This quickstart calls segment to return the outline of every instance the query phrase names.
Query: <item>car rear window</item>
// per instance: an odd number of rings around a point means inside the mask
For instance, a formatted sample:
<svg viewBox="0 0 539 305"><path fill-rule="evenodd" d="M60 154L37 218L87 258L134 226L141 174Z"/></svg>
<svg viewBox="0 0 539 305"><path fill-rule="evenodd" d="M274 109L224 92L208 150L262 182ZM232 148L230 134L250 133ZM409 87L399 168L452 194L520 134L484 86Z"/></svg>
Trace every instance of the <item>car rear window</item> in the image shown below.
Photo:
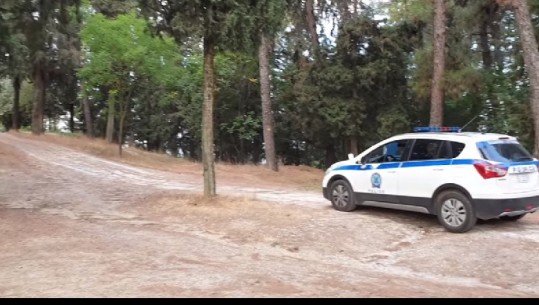
<svg viewBox="0 0 539 305"><path fill-rule="evenodd" d="M501 141L496 141L480 142L477 144L478 148L482 155L484 159L492 161L505 163L530 161L534 160L530 153L519 143L513 140L499 140Z"/></svg>

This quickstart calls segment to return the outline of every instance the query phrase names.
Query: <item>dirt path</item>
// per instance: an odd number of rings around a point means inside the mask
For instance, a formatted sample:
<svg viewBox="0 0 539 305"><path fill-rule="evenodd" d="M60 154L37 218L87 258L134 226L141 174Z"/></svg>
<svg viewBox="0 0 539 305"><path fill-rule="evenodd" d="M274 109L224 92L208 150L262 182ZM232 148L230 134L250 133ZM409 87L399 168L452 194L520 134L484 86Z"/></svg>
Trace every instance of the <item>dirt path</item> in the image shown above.
<svg viewBox="0 0 539 305"><path fill-rule="evenodd" d="M539 297L539 259L536 254L539 244L539 215L530 215L517 223L487 222L466 234L449 234L442 230L433 216L378 209L365 209L351 213L335 212L319 193L274 189L269 186L236 187L246 181L219 181L218 193L232 196L209 203L196 195L201 189L202 177L137 168L101 159L48 143L0 134L0 250L0 296L9 297L354 297Z"/></svg>

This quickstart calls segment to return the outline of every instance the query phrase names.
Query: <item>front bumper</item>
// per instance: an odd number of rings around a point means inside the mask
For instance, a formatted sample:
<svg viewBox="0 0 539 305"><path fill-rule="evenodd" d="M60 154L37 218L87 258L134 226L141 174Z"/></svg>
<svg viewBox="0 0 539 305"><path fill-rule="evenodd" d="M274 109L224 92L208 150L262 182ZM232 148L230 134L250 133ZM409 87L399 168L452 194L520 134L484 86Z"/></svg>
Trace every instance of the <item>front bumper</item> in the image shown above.
<svg viewBox="0 0 539 305"><path fill-rule="evenodd" d="M516 216L528 213L533 213L539 210L539 196L534 196L534 197L503 199L474 199L476 215L479 218L484 220L488 219L497 218L504 216Z"/></svg>
<svg viewBox="0 0 539 305"><path fill-rule="evenodd" d="M328 199L326 200L331 200L330 197L329 192L329 188L325 187L323 187L323 194L324 198Z"/></svg>

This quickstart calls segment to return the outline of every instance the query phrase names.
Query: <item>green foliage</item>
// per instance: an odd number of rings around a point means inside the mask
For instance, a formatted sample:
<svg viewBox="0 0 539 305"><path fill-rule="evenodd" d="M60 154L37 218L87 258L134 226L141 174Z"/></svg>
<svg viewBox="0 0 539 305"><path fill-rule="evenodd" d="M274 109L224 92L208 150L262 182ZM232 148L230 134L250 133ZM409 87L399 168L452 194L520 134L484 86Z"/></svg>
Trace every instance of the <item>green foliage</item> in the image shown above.
<svg viewBox="0 0 539 305"><path fill-rule="evenodd" d="M379 139L384 139L392 136L398 134L409 132L411 128L410 119L407 113L406 109L403 109L398 105L381 113L377 117L377 122L379 126L377 130L377 135Z"/></svg>
<svg viewBox="0 0 539 305"><path fill-rule="evenodd" d="M169 41L151 37L145 32L146 24L144 20L136 17L134 13L127 15L121 15L116 19L110 20L100 13L89 18L81 33L84 42L89 51L87 55L87 62L78 74L91 85L95 86L100 85L110 86L116 90L130 86L128 85L130 74L156 73L158 69L173 65L175 63L160 62L160 52L164 50L169 47L175 48Z"/></svg>
<svg viewBox="0 0 539 305"><path fill-rule="evenodd" d="M150 22L154 24L159 32L166 31L170 33L177 41L182 43L190 41L195 38L206 38L218 47L230 43L231 37L227 36L227 25L236 23L231 21L233 11L241 6L238 1L230 0L223 0L219 1L211 0L186 0L168 1L164 2L159 0L140 0L139 2L143 13L151 19Z"/></svg>
<svg viewBox="0 0 539 305"><path fill-rule="evenodd" d="M84 96L90 100L97 134L104 134L108 100L114 100L117 108L127 107L126 133L135 144L153 150L199 159L203 94L203 38L218 50L215 60L215 151L217 159L232 162L259 162L263 154L258 62L256 54L261 32L275 39L275 58L271 58L276 138L280 159L287 164L305 164L322 167L350 152L352 139L358 140L359 150L397 133L409 131L413 126L428 123L432 73L432 4L430 0L401 0L388 2L389 18L381 21L377 3L349 12L349 19L342 16L344 8L351 8L352 1L317 1L316 8L321 46L319 55L313 56L307 33L304 2L281 0L242 1L190 0L166 1L157 0L121 1L100 0L28 1L3 0L0 4L0 54L10 56L0 56L0 119L5 127L10 128L13 94L11 82L14 76L31 80L34 71L43 71L47 79L46 114L55 119L73 106L79 112L77 99ZM480 115L466 130L482 129L516 135L529 148L533 143L533 126L528 100L529 90L512 12L500 9L487 16L488 11L497 7L492 0L462 1L448 0L447 52L444 82L445 105L444 120L446 125L463 125ZM24 81L21 92L21 117L23 125L30 124L33 92L32 82ZM488 40L493 67L485 67L480 41L481 25L486 20L490 22ZM539 12L538 1L532 1L529 6L536 16ZM330 38L325 20L336 22ZM32 12L39 12L39 18L32 18Z"/></svg>
<svg viewBox="0 0 539 305"><path fill-rule="evenodd" d="M431 0L403 0L401 1L393 1L389 8L390 21L398 23L400 22L415 21L420 21L428 23L432 21L433 15L433 9Z"/></svg>
<svg viewBox="0 0 539 305"><path fill-rule="evenodd" d="M225 123L221 124L221 128L223 128L229 134L238 136L241 140L253 141L260 133L260 129L262 125L261 118L256 116L253 111L237 116L229 123Z"/></svg>
<svg viewBox="0 0 539 305"><path fill-rule="evenodd" d="M137 0L123 0L119 1L103 0L87 0L96 11L101 14L109 18L113 18L123 14L127 14L132 11L136 10L137 6Z"/></svg>
<svg viewBox="0 0 539 305"><path fill-rule="evenodd" d="M417 30L411 24L384 25L373 19L374 12L367 11L341 25L335 48L329 48L324 51L327 56L305 66L290 67L283 75L283 81L280 85L282 92L278 101L283 107L284 115L279 117L278 122L281 126L281 130L292 129L286 140L279 136L280 151L287 151L292 147L302 150L311 149L295 143L304 141L306 145L326 152L325 166L334 161L332 149L340 156L346 155L349 146L346 142L352 137L360 139L360 147L365 148L387 135L402 131L408 131L410 127L407 114L410 109L407 85L408 64L413 45L416 40ZM324 164L311 160L311 164ZM307 160L298 160L301 164Z"/></svg>

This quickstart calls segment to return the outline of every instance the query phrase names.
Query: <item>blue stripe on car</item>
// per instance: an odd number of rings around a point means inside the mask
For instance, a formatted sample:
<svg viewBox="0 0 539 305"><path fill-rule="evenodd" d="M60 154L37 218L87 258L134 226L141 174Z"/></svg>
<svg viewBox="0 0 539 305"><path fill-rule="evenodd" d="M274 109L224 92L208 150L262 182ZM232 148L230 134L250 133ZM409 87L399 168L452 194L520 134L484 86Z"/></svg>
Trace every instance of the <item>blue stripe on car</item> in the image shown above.
<svg viewBox="0 0 539 305"><path fill-rule="evenodd" d="M386 169L399 168L401 164L400 162L393 162L389 163L383 163L378 166L377 169Z"/></svg>
<svg viewBox="0 0 539 305"><path fill-rule="evenodd" d="M451 161L451 165L468 165L472 164L477 161L476 160L470 159L454 159Z"/></svg>
<svg viewBox="0 0 539 305"><path fill-rule="evenodd" d="M364 165L346 165L335 168L334 170L358 170L362 171L369 170L380 170L384 169L405 168L417 167L438 166L461 165L470 165L476 162L486 162L485 160L463 159L448 159L444 160L413 161L400 162L382 163L376 168L370 164ZM511 167L509 166L526 165L539 165L539 161L526 161L522 162L514 162L507 164L499 164L502 166Z"/></svg>
<svg viewBox="0 0 539 305"><path fill-rule="evenodd" d="M401 167L405 168L410 167L417 167L434 166L451 165L451 159L446 159L448 160L439 160L419 161L413 161L403 162Z"/></svg>

